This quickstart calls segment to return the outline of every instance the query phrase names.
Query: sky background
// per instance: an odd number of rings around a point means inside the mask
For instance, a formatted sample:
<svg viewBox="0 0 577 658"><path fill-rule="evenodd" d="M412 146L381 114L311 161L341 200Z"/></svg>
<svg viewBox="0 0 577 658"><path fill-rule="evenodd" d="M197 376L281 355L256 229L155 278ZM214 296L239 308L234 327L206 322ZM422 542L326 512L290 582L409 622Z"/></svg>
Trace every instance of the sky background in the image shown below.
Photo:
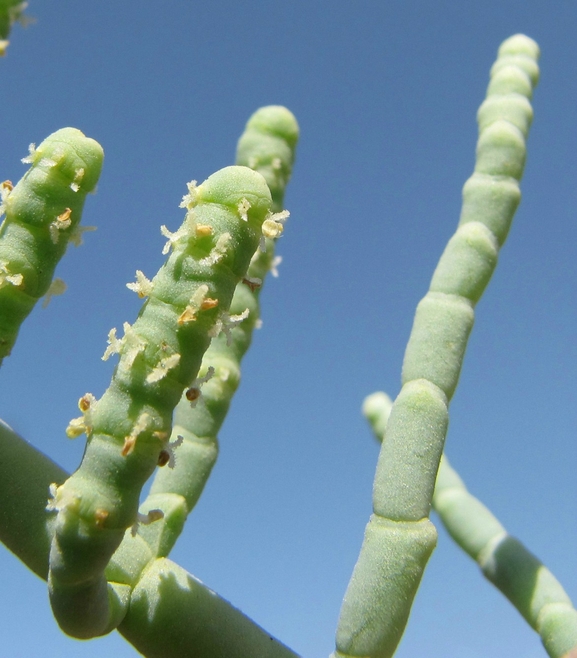
<svg viewBox="0 0 577 658"><path fill-rule="evenodd" d="M63 433L85 391L101 397L115 364L101 361L109 329L136 318L139 300L125 286L141 268L150 278L162 263L160 224L175 230L184 216L178 206L187 184L233 162L236 142L250 114L261 105L284 104L294 112L302 129L296 164L285 202L292 215L276 251L284 257L279 278L268 281L262 295L264 324L243 364L243 380L220 436L221 458L171 557L305 658L325 658L333 649L337 616L371 510L371 490L378 448L359 412L363 398L377 389L398 394L402 359L416 304L426 291L433 269L459 218L461 186L472 172L477 131L475 118L499 44L513 33L524 32L540 43L542 78L534 96L535 121L529 139L522 202L495 274L480 304L452 411L446 451L468 486L557 576L577 602L577 403L575 279L577 258L577 7L574 1L490 0L476 3L395 1L188 2L31 0L29 11L37 20L25 30L15 26L7 56L0 61L0 179L19 180L28 145L65 126L75 126L103 144L106 155L97 195L88 197L82 224L99 226L80 249L70 249L56 273L68 283L67 294L32 312L0 374L0 417L62 466L74 471L82 456L84 440L69 441ZM429 563L397 658L442 658L538 658L545 655L538 637L441 529L438 546ZM52 617L45 585L4 548L0 548L2 654L11 658L132 657L136 651L117 634L85 644L62 635Z"/></svg>

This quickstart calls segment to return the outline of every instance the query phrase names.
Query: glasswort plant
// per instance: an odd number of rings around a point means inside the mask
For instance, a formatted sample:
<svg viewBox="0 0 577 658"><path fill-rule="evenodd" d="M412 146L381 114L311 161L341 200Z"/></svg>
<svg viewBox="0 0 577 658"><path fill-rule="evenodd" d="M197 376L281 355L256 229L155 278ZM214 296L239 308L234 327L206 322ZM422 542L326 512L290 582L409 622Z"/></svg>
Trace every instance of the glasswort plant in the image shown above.
<svg viewBox="0 0 577 658"><path fill-rule="evenodd" d="M52 611L63 632L85 640L118 630L142 655L164 657L288 658L297 655L168 557L204 488L218 455L218 433L240 380L240 364L260 319L259 295L268 273L276 274L275 241L283 234L288 212L283 209L284 192L292 171L299 131L295 117L283 106L266 106L252 115L238 144L236 165L219 170L200 185L190 182L181 204L186 216L181 227L173 232L163 225L165 263L151 280L140 269L126 286L145 302L135 322L111 329L102 359L119 358L109 387L100 398L85 392L78 402L81 415L71 420L65 432L71 439L86 435L86 447L81 464L71 476L0 421L0 495L5 503L0 514L0 539L34 572L47 581ZM387 658L394 655L404 630L426 565L438 536L429 516L432 505L459 546L479 563L485 576L505 594L540 636L549 657L572 658L577 654L577 613L558 581L466 489L443 455L451 399L455 391L474 318L474 309L490 279L520 199L519 183L525 163L525 144L532 118L531 97L539 76L537 43L517 34L501 44L485 99L478 112L479 134L475 171L465 184L460 224L442 255L426 295L418 306L403 365L401 390L394 403L381 393L368 398L363 409L382 445L373 490L373 509L357 564L343 602L337 630L334 658ZM80 219L85 196L96 188L103 160L102 147L75 129L65 127L47 138L24 159L32 166L19 183L2 182L2 212L6 215L0 230L0 361L11 354L21 325L39 299L63 291L63 284L53 273L69 242L81 243ZM10 27L21 15L25 3L0 2L0 53L5 51ZM141 502L143 485L152 477L150 492Z"/></svg>

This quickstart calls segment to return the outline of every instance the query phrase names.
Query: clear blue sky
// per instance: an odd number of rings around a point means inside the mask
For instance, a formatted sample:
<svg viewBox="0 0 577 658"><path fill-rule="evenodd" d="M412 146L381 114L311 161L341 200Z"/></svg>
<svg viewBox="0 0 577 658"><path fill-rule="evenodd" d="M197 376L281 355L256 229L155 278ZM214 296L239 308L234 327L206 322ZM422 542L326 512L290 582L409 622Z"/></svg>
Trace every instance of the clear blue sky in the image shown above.
<svg viewBox="0 0 577 658"><path fill-rule="evenodd" d="M114 364L100 361L109 329L135 319L137 299L125 286L139 268L151 276L162 263L160 225L174 229L183 217L178 205L190 179L200 180L233 161L236 141L249 115L262 104L284 104L296 114L302 131L295 171L285 200L292 217L277 249L284 258L278 279L269 281L262 295L264 323L244 363L243 381L221 435L221 456L206 490L173 554L174 559L306 658L325 658L332 650L338 612L371 509L371 489L378 450L359 412L363 397L377 389L398 393L402 358L416 304L424 294L436 262L458 219L461 187L472 171L477 133L475 118L500 41L522 31L540 43L542 77L534 97L535 119L529 142L522 202L493 280L480 304L459 388L452 404L447 453L471 489L549 566L577 602L576 280L577 246L577 7L573 1L492 0L472 3L391 1L189 2L31 0L29 11L38 21L25 30L15 27L7 57L0 61L0 180L20 178L27 146L68 124L101 141L107 155L97 195L87 199L83 224L99 226L79 250L70 250L57 272L70 286L65 295L33 313L0 373L0 416L69 471L77 468L84 440L68 441L63 432L83 393L103 394ZM398 658L538 658L545 655L537 636L441 531L398 654ZM64 636L51 618L45 586L2 547L0 555L2 655L12 658L127 657L136 653L119 635L83 644Z"/></svg>

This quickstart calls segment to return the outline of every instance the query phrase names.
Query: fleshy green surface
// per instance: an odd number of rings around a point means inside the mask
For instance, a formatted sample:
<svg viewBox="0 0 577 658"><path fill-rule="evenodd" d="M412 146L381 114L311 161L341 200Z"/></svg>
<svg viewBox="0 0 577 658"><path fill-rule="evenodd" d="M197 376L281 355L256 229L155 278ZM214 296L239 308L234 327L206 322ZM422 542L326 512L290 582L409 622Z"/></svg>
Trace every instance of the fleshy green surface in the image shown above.
<svg viewBox="0 0 577 658"><path fill-rule="evenodd" d="M392 647L396 647L402 636L411 607L406 605L407 599L412 600L417 590L426 564L436 544L437 534L433 525L427 518L414 522L395 522L373 515L367 526L362 548L343 602L336 640L337 656L372 656L382 658L391 655ZM387 545L396 547L384 554L382 548Z"/></svg>
<svg viewBox="0 0 577 658"><path fill-rule="evenodd" d="M176 658L180 656L194 655L200 658L290 658L298 658L296 654L275 639L210 589L170 560L160 558L153 561L146 570L133 592L130 608L119 630L136 648L149 658Z"/></svg>
<svg viewBox="0 0 577 658"><path fill-rule="evenodd" d="M211 658L252 656L266 658L296 658L296 654L288 649L235 608L173 562L155 559L146 542L139 535L132 537L128 532L127 539L113 558L107 570L108 579L116 581L109 589L110 598L120 595L127 597L130 589L137 585L133 605L117 630L146 655L179 658L186 654L185 648L194 647L196 658ZM67 473L25 441L6 425L0 422L0 448L4 457L0 465L0 492L19 492L19 508L3 509L0 515L0 538L27 566L45 580L48 573L49 544L52 522L45 509L47 487L50 481L65 481ZM116 609L124 615L127 605Z"/></svg>
<svg viewBox="0 0 577 658"><path fill-rule="evenodd" d="M64 254L70 240L79 244L81 237L80 220L86 195L95 188L102 167L103 151L99 144L75 128L64 128L50 135L35 149L32 144L30 155L24 160L32 165L13 190L9 181L2 184L2 203L0 207L6 216L0 228L0 362L11 352L21 324L39 299L49 291L56 266Z"/></svg>
<svg viewBox="0 0 577 658"><path fill-rule="evenodd" d="M403 363L401 392L393 404L378 462L373 490L373 510L382 521L398 523L399 532L367 533L350 583L345 595L337 629L337 655L371 658L387 658L393 655L402 635L420 579L435 542L431 538L419 549L421 538L411 535L428 517L448 423L448 405L457 385L469 337L474 321L474 306L488 283L496 263L499 246L506 237L519 197L517 181L522 175L525 162L525 136L533 116L528 99L538 78L535 68L538 46L524 35L515 35L502 44L488 91L488 97L478 113L479 129L476 163L472 181L465 185L460 226L445 250L434 273L429 292L418 305ZM413 550L419 555L418 567L405 579L403 558ZM376 399L377 408L386 409L386 401ZM500 57L507 57L507 66L499 66ZM388 586L392 589L388 595L382 595Z"/></svg>
<svg viewBox="0 0 577 658"><path fill-rule="evenodd" d="M77 637L91 637L107 632L114 626L106 596L107 588L103 570L123 539L125 530L136 522L140 490L155 468L164 451L168 449L173 410L186 387L194 385L204 352L220 326L227 333L228 312L236 284L245 276L250 260L260 241L262 224L270 213L270 193L262 176L246 167L228 167L216 173L200 186L191 185L183 203L188 212L182 227L175 233L162 229L168 240L165 251L173 251L152 282L137 274L137 282L131 287L142 297L148 297L134 325L125 324L122 341L111 331L105 358L117 352L120 356L111 384L99 401L87 393L79 403L84 416L71 422L68 431L71 437L84 431L89 438L82 463L76 472L55 491L49 507L57 513L50 557L49 589L53 610L62 630Z"/></svg>
<svg viewBox="0 0 577 658"><path fill-rule="evenodd" d="M175 453L175 462L172 468L165 466L156 473L149 498L141 505L141 512L145 513L152 508L160 508L165 514L163 519L147 527L142 525L138 531L155 548L157 556L167 556L182 530L188 513L193 509L201 494L218 456L218 432L226 416L233 396L240 382L240 362L251 344L252 334L259 321L260 311L259 298L265 278L273 266L275 245L275 240L266 238L265 250L257 249L251 261L246 279L237 285L231 304L231 313L239 314L248 309L250 314L227 335L221 335L213 339L203 358L200 373L204 377L211 367L215 374L198 389L202 397L192 405L184 394L175 410L172 440L182 435L183 441ZM298 124L290 111L281 106L267 106L256 111L249 120L237 147L237 163L250 166L264 176L273 191L273 211L282 212L285 188L292 170L298 133Z"/></svg>
<svg viewBox="0 0 577 658"><path fill-rule="evenodd" d="M577 611L561 585L549 570L517 539L509 535L499 521L479 500L469 493L461 479L450 465L447 459L443 456L438 475L433 502L435 509L454 541L477 562L486 578L490 581L507 597L529 624L540 636L550 658L562 658L569 650L577 650Z"/></svg>

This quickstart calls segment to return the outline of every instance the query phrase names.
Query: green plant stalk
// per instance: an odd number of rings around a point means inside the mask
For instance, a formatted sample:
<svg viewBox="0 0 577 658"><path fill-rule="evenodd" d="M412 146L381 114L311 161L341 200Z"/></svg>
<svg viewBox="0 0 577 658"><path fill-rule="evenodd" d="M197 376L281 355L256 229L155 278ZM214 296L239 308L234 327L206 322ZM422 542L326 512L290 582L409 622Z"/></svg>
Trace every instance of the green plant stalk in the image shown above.
<svg viewBox="0 0 577 658"><path fill-rule="evenodd" d="M209 656L220 647L227 645L225 655L292 656L296 655L269 636L229 604L223 601L191 576L185 575L191 582L195 581L192 613L195 619L204 621L191 637L192 628L189 621L180 621L177 637L190 637L195 646L202 646ZM264 173L276 193L276 210L282 202L282 192L290 173L298 129L294 116L284 108L270 107L259 110L249 121L244 137L250 142L248 148L239 149L239 162L243 156ZM54 464L46 473L34 472L35 487L26 489L32 496L35 522L29 522L31 512L21 515L21 508L16 515L4 514L0 521L0 535L7 545L21 557L41 577L47 578L47 552L54 529L56 519L53 515L45 516L46 486L65 482L66 474ZM155 556L148 545L139 538L126 533L127 539L108 565L106 573L113 582L111 589L120 593L123 598L117 605L117 618L114 623L125 614L130 591L139 586L140 578L148 574ZM14 457L5 461L9 466L5 480L10 490L16 489L17 461L23 460L36 466L50 464L47 459L13 434L7 427L0 436L5 452ZM267 248L265 252L257 251L252 260L247 283L258 274L263 277L272 265L274 241L265 237ZM92 430L96 401L87 394L80 402L84 415L69 427L71 434L77 434L82 428ZM248 318L241 323L250 330L238 330L233 327L228 332L236 349L244 340L246 348L258 316L253 313L252 324ZM130 621L135 618L134 610L143 609L142 604L131 608L131 614L124 618L123 629L132 628L133 637L146 630L146 623ZM144 645L150 647L151 639L158 636L158 655L167 655L167 642L156 628ZM128 286L140 294L151 284L137 274L137 283ZM244 289L252 293L252 286L238 284L234 299L237 305L247 299L247 295L236 295ZM155 609L158 605L157 598L148 591L145 598ZM228 341L217 337L215 341L228 349ZM230 630L240 631L241 640L231 635ZM105 602L109 595L102 588L100 596ZM72 597L73 607L77 607L78 599ZM145 617L154 626L150 612ZM108 613L114 615L114 601ZM237 207L238 212L246 212L249 207L243 206L242 211ZM289 148L290 162L286 156L287 144ZM27 519L27 524L17 523L23 518ZM278 232L278 225L273 223L272 228ZM201 599L207 604L199 608ZM44 560L38 558L38 554L46 556ZM186 572L180 571L180 580ZM215 632L207 633L209 626ZM276 220L269 218L269 225Z"/></svg>
<svg viewBox="0 0 577 658"><path fill-rule="evenodd" d="M65 471L43 454L16 434L8 425L0 420L0 452L2 456L0 463L0 499L4 501L0 508L0 540L30 569L41 578L46 580L48 575L48 558L53 532L53 517L46 514L46 504L48 488L52 482L64 482L68 475ZM6 504L11 500L16 500L18 504Z"/></svg>
<svg viewBox="0 0 577 658"><path fill-rule="evenodd" d="M230 658L298 658L296 654L272 637L251 620L191 575L169 560L157 560L143 540L136 536L128 551L126 542L114 556L109 568L124 574L124 582L134 587L129 610L117 630L144 655L149 657L180 658L192 650L197 658L215 658L223 656ZM43 454L25 441L4 423L0 422L0 448L3 458L0 462L0 499L7 500L18 494L18 507L4 505L0 511L0 538L17 557L41 578L47 579L53 520L45 511L48 486L53 482L63 483L69 475Z"/></svg>
<svg viewBox="0 0 577 658"><path fill-rule="evenodd" d="M550 658L569 658L571 651L577 652L577 611L561 585L553 575L520 541L509 535L499 521L483 503L469 493L459 475L451 466L444 454L440 463L433 498L433 507L451 537L480 567L483 574L507 597L529 624L539 635ZM363 405L363 411L379 443L386 439L385 431L392 404L386 393L377 392L367 397Z"/></svg>
<svg viewBox="0 0 577 658"><path fill-rule="evenodd" d="M103 359L116 352L121 356L109 387L100 400L87 393L78 402L84 416L71 422L67 431L71 438L85 431L89 439L80 468L62 485L53 487L48 509L56 511L55 531L50 553L49 590L53 614L64 632L85 639L109 632L123 619L130 597L129 585L108 583L103 571L129 528L137 522L138 499L142 487L169 446L173 410L185 389L193 385L211 338L235 320L228 313L235 286L246 274L250 259L258 246L262 232L270 218L271 195L263 177L246 167L227 167L213 175L198 187L191 183L182 204L188 211L182 227L175 233L161 229L168 240L164 252L172 251L167 261L151 282L140 272L131 288L142 297L148 297L133 327L125 323L123 340L117 339L113 329L109 335L109 345ZM147 523L159 518L160 512L148 515Z"/></svg>
<svg viewBox="0 0 577 658"><path fill-rule="evenodd" d="M39 299L50 292L56 266L71 241L77 244L81 242L82 229L79 225L86 195L95 188L101 171L103 155L100 145L74 128L64 128L50 135L36 148L31 144L30 155L23 160L32 164L15 188L9 180L0 184L0 215L4 212L6 216L0 228L0 362L9 355L16 340L20 326Z"/></svg>
<svg viewBox="0 0 577 658"><path fill-rule="evenodd" d="M441 461L433 499L433 506L450 535L461 548L478 563L484 576L506 596L528 623L539 634L549 658L562 658L572 651L577 651L577 611L561 585L553 575L520 541L508 534L495 516L476 498L468 492L463 482L444 456Z"/></svg>
<svg viewBox="0 0 577 658"><path fill-rule="evenodd" d="M248 308L250 314L227 335L221 334L212 341L203 358L200 374L202 379L212 367L214 374L195 394L201 398L191 402L185 393L175 410L171 440L176 442L179 436L184 438L175 453L174 465L157 470L148 498L141 504L140 513L146 514L153 509L160 509L164 514L163 518L154 524L140 526L138 531L147 541L157 556L166 557L176 541L189 514L200 497L218 455L218 433L227 413L233 396L240 382L240 363L251 343L253 331L260 321L259 296L266 276L274 264L275 239L266 237L265 250L258 249L252 259L245 279L237 285L231 304L231 313L239 314ZM250 118L237 147L236 164L247 166L263 175L271 191L273 212L277 213L283 210L284 192L292 171L299 130L296 120L290 111L281 106L269 106L258 109Z"/></svg>
<svg viewBox="0 0 577 658"><path fill-rule="evenodd" d="M478 111L479 134L475 171L463 189L463 206L458 230L449 242L434 273L428 293L419 304L403 362L402 388L393 406L378 461L373 490L373 514L366 528L364 542L343 601L337 631L335 657L387 658L393 655L402 636L423 571L436 543L436 530L428 519L435 482L448 424L448 406L457 384L468 338L474 321L474 307L488 283L520 198L518 182L522 175L525 161L525 141L532 118L532 110L529 99L538 80L538 45L524 35L515 35L502 44L492 71L486 99Z"/></svg>

